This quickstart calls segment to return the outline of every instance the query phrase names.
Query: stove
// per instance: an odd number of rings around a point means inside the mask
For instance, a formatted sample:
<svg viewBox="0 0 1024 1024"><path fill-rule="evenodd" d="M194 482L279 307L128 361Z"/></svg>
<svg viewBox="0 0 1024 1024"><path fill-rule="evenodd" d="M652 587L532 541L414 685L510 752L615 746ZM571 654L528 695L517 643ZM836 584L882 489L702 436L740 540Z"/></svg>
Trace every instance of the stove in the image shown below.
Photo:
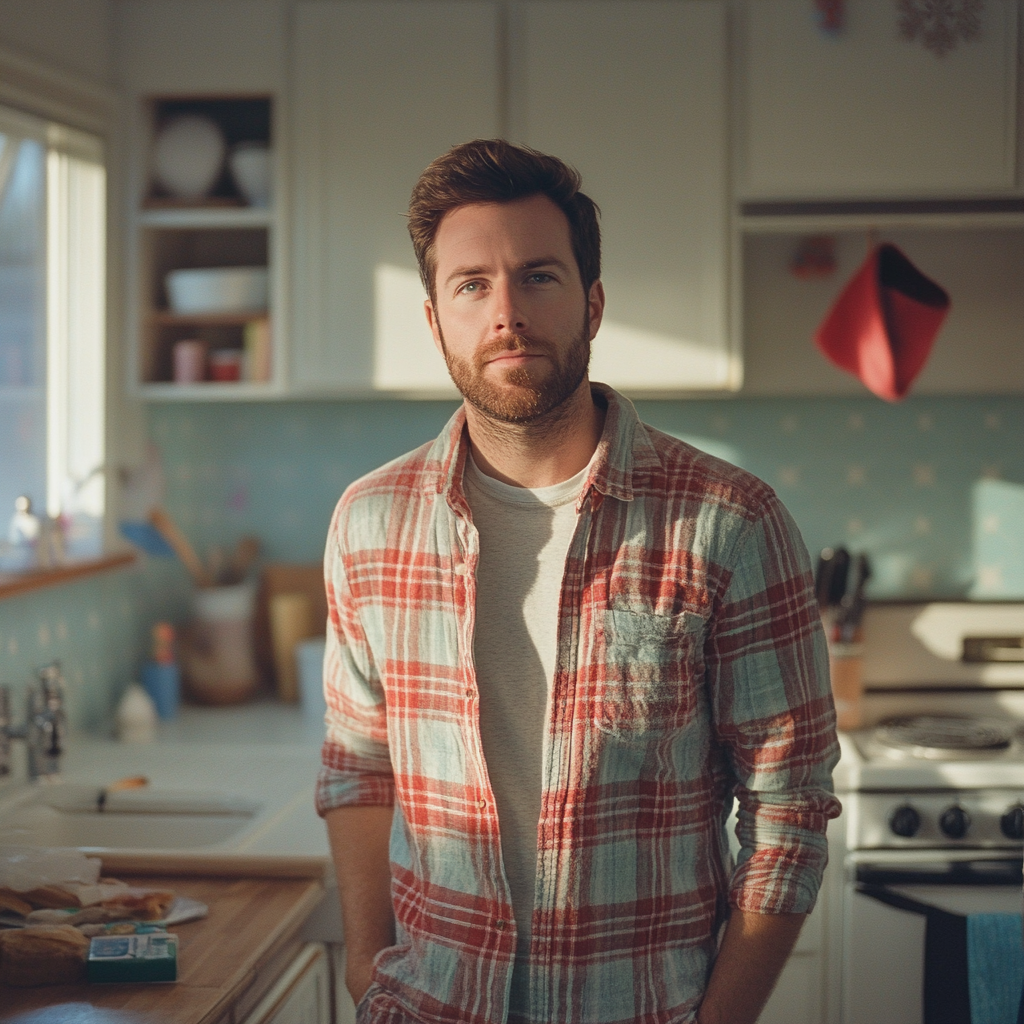
<svg viewBox="0 0 1024 1024"><path fill-rule="evenodd" d="M834 779L844 812L829 835L831 859L825 893L830 948L838 950L841 968L831 976L829 1019L846 1024L914 1024L923 1020L925 922L937 911L965 917L979 912L1020 913L1024 843L1024 664L1016 659L1024 629L1024 603L934 604L872 605L865 617L863 728L840 734L842 757Z"/></svg>

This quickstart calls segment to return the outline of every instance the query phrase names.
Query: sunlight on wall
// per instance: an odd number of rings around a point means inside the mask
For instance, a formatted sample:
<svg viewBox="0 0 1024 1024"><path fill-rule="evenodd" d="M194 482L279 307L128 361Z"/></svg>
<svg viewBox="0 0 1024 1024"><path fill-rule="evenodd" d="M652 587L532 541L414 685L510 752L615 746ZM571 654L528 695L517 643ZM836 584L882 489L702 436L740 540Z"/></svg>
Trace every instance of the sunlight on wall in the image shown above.
<svg viewBox="0 0 1024 1024"><path fill-rule="evenodd" d="M375 270L375 300L374 387L384 390L416 390L429 392L431 397L458 397L435 345L422 308L426 296L416 270L389 264L378 264ZM726 385L736 378L732 356L683 338L673 337L605 319L594 343L590 377L623 390L660 388L695 390ZM652 384L651 367L658 366L657 381Z"/></svg>
<svg viewBox="0 0 1024 1024"><path fill-rule="evenodd" d="M982 479L974 484L972 497L973 509L973 540L975 577L970 592L971 598L1020 598L1024 590L1024 485L1004 480Z"/></svg>
<svg viewBox="0 0 1024 1024"><path fill-rule="evenodd" d="M375 270L375 335L373 381L376 388L387 390L406 390L414 388L437 392L437 396L457 396L443 359L436 349L425 315L423 306L426 296L417 271L388 264L378 264Z"/></svg>
<svg viewBox="0 0 1024 1024"><path fill-rule="evenodd" d="M591 379L607 383L618 389L628 391L633 388L698 389L728 384L732 378L731 368L732 360L728 353L711 349L686 339L667 336L605 319L594 342L590 374ZM658 383L652 385L651 366L658 366Z"/></svg>

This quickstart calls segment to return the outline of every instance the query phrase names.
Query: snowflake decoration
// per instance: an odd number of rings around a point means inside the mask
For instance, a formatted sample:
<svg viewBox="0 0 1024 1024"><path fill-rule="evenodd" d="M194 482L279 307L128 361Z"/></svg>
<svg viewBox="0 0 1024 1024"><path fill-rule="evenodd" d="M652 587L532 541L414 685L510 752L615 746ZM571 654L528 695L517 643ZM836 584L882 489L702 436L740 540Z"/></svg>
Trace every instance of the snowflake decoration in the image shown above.
<svg viewBox="0 0 1024 1024"><path fill-rule="evenodd" d="M978 37L981 25L980 14L984 6L983 0L895 0L899 19L898 23L901 36L908 41L914 41L919 38L926 48L941 58L956 47L959 40L968 41Z"/></svg>

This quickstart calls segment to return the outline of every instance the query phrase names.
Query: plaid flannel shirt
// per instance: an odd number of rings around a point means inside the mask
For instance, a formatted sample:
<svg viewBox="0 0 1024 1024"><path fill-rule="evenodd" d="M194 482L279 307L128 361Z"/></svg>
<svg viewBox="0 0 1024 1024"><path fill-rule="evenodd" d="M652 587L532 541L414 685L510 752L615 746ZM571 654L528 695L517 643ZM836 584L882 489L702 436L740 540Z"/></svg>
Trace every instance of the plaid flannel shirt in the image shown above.
<svg viewBox="0 0 1024 1024"><path fill-rule="evenodd" d="M663 1024L692 1021L713 963L717 933L729 906L760 913L807 912L813 907L826 858L826 822L840 812L830 784L838 753L826 655L807 554L795 525L770 487L747 473L641 423L630 403L603 385L592 386L609 403L604 430L581 496L561 589L556 667L548 703L529 972L531 1021L571 1024ZM397 943L377 955L371 987L357 1009L360 1022L505 1022L517 932L501 858L498 821L481 744L473 651L477 536L461 484L467 449L462 408L435 441L373 472L346 489L332 520L324 561L330 615L324 673L328 724L316 801L321 814L344 804L395 805L390 850ZM739 857L732 866L725 825L734 794L738 800Z"/></svg>

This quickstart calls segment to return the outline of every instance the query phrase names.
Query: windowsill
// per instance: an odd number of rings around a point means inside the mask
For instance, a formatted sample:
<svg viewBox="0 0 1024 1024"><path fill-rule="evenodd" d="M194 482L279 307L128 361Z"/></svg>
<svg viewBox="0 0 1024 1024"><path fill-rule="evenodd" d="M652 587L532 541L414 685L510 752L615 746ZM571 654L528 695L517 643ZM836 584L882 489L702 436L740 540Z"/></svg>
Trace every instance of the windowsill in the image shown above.
<svg viewBox="0 0 1024 1024"><path fill-rule="evenodd" d="M66 563L58 567L28 570L16 573L0 573L0 600L37 590L85 578L115 569L129 566L135 562L136 554L130 550L110 554L97 558L80 560Z"/></svg>

